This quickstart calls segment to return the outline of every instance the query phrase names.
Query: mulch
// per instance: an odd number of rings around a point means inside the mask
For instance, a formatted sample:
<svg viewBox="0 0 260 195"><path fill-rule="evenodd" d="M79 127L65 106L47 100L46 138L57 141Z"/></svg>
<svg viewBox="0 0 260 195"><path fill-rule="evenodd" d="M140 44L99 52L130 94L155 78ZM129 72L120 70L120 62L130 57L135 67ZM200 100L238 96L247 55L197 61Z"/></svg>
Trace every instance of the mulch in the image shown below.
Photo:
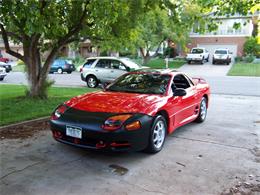
<svg viewBox="0 0 260 195"><path fill-rule="evenodd" d="M9 139L25 139L29 138L33 136L37 133L41 131L49 131L50 127L49 128L49 123L48 119L44 119L46 120L32 121L27 122L20 124L19 124L3 127L0 130L0 140Z"/></svg>

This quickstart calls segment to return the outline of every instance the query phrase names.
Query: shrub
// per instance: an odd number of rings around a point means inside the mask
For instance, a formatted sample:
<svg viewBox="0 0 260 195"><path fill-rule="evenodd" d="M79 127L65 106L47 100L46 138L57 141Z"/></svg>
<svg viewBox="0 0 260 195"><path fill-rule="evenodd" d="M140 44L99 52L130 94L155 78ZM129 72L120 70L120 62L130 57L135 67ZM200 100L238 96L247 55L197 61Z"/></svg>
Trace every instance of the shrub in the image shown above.
<svg viewBox="0 0 260 195"><path fill-rule="evenodd" d="M247 55L247 56L243 58L243 62L244 61L248 63L250 63L254 61L255 57L252 55Z"/></svg>
<svg viewBox="0 0 260 195"><path fill-rule="evenodd" d="M236 57L235 58L235 62L240 62L244 59L242 57L238 56Z"/></svg>
<svg viewBox="0 0 260 195"><path fill-rule="evenodd" d="M259 57L260 55L260 46L257 41L257 38L255 37L249 37L246 41L244 45L244 51L246 55L253 55Z"/></svg>

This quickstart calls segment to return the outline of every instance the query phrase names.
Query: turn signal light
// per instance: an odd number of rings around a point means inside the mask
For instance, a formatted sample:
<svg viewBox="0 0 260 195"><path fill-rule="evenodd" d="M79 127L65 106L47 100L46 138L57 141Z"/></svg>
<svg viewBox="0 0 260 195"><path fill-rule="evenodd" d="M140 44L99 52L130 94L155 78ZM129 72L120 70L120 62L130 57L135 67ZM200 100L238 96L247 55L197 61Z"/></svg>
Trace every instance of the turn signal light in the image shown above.
<svg viewBox="0 0 260 195"><path fill-rule="evenodd" d="M118 115L110 117L105 121L103 126L101 127L106 130L113 131L119 129L125 121L131 117L133 116L130 114L125 114L123 115Z"/></svg>
<svg viewBox="0 0 260 195"><path fill-rule="evenodd" d="M126 129L130 131L140 129L141 128L141 124L140 121L135 121L125 126Z"/></svg>
<svg viewBox="0 0 260 195"><path fill-rule="evenodd" d="M69 108L65 105L60 105L54 112L51 117L51 120L56 120Z"/></svg>

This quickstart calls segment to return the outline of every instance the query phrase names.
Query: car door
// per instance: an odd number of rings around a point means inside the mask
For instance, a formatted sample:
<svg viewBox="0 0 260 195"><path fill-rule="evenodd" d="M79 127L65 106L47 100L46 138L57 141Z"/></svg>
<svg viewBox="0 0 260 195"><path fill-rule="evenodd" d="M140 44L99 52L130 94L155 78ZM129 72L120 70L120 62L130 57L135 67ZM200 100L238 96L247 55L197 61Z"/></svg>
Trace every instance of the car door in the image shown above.
<svg viewBox="0 0 260 195"><path fill-rule="evenodd" d="M56 72L59 66L59 60L54 60L54 61L51 66L50 72Z"/></svg>
<svg viewBox="0 0 260 195"><path fill-rule="evenodd" d="M178 74L174 76L173 82L176 87L176 88L180 88L185 89L186 93L186 95L185 96L177 97L173 98L175 102L174 103L178 108L175 115L175 122L180 125L181 125L195 118L199 110L197 99L198 96L196 88L193 84L185 75L181 74Z"/></svg>
<svg viewBox="0 0 260 195"><path fill-rule="evenodd" d="M93 73L97 78L99 80L102 82L110 82L110 80L109 75L111 70L110 65L110 60L108 59L99 59L94 68L94 73Z"/></svg>
<svg viewBox="0 0 260 195"><path fill-rule="evenodd" d="M111 60L110 66L111 64L111 69L109 74L109 78L111 82L112 81L126 73L127 73L126 66L121 62L117 60Z"/></svg>

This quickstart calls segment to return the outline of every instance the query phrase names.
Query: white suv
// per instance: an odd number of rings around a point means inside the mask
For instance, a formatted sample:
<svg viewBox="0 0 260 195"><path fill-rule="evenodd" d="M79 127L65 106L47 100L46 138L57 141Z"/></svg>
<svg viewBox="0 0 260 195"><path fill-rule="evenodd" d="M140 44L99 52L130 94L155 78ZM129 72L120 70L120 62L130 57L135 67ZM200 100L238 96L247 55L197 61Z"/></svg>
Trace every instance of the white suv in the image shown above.
<svg viewBox="0 0 260 195"><path fill-rule="evenodd" d="M0 67L0 81L4 80L4 78L7 74L6 73L5 68Z"/></svg>
<svg viewBox="0 0 260 195"><path fill-rule="evenodd" d="M187 55L186 59L189 65L192 61L196 61L201 63L202 65L205 59L208 63L209 59L209 52L204 48L192 48L191 53L187 54Z"/></svg>
<svg viewBox="0 0 260 195"><path fill-rule="evenodd" d="M81 74L81 79L86 82L88 87L93 88L97 87L99 83L109 83L113 81L120 76L130 71L135 70L142 69L143 67L133 62L129 59L128 58L106 57L90 57L92 58L88 58L80 70Z"/></svg>
<svg viewBox="0 0 260 195"><path fill-rule="evenodd" d="M232 54L233 53L228 50L230 49L226 49L218 48L220 49L216 49L213 56L212 63L215 64L219 62L222 63L226 63L228 66L231 62Z"/></svg>

